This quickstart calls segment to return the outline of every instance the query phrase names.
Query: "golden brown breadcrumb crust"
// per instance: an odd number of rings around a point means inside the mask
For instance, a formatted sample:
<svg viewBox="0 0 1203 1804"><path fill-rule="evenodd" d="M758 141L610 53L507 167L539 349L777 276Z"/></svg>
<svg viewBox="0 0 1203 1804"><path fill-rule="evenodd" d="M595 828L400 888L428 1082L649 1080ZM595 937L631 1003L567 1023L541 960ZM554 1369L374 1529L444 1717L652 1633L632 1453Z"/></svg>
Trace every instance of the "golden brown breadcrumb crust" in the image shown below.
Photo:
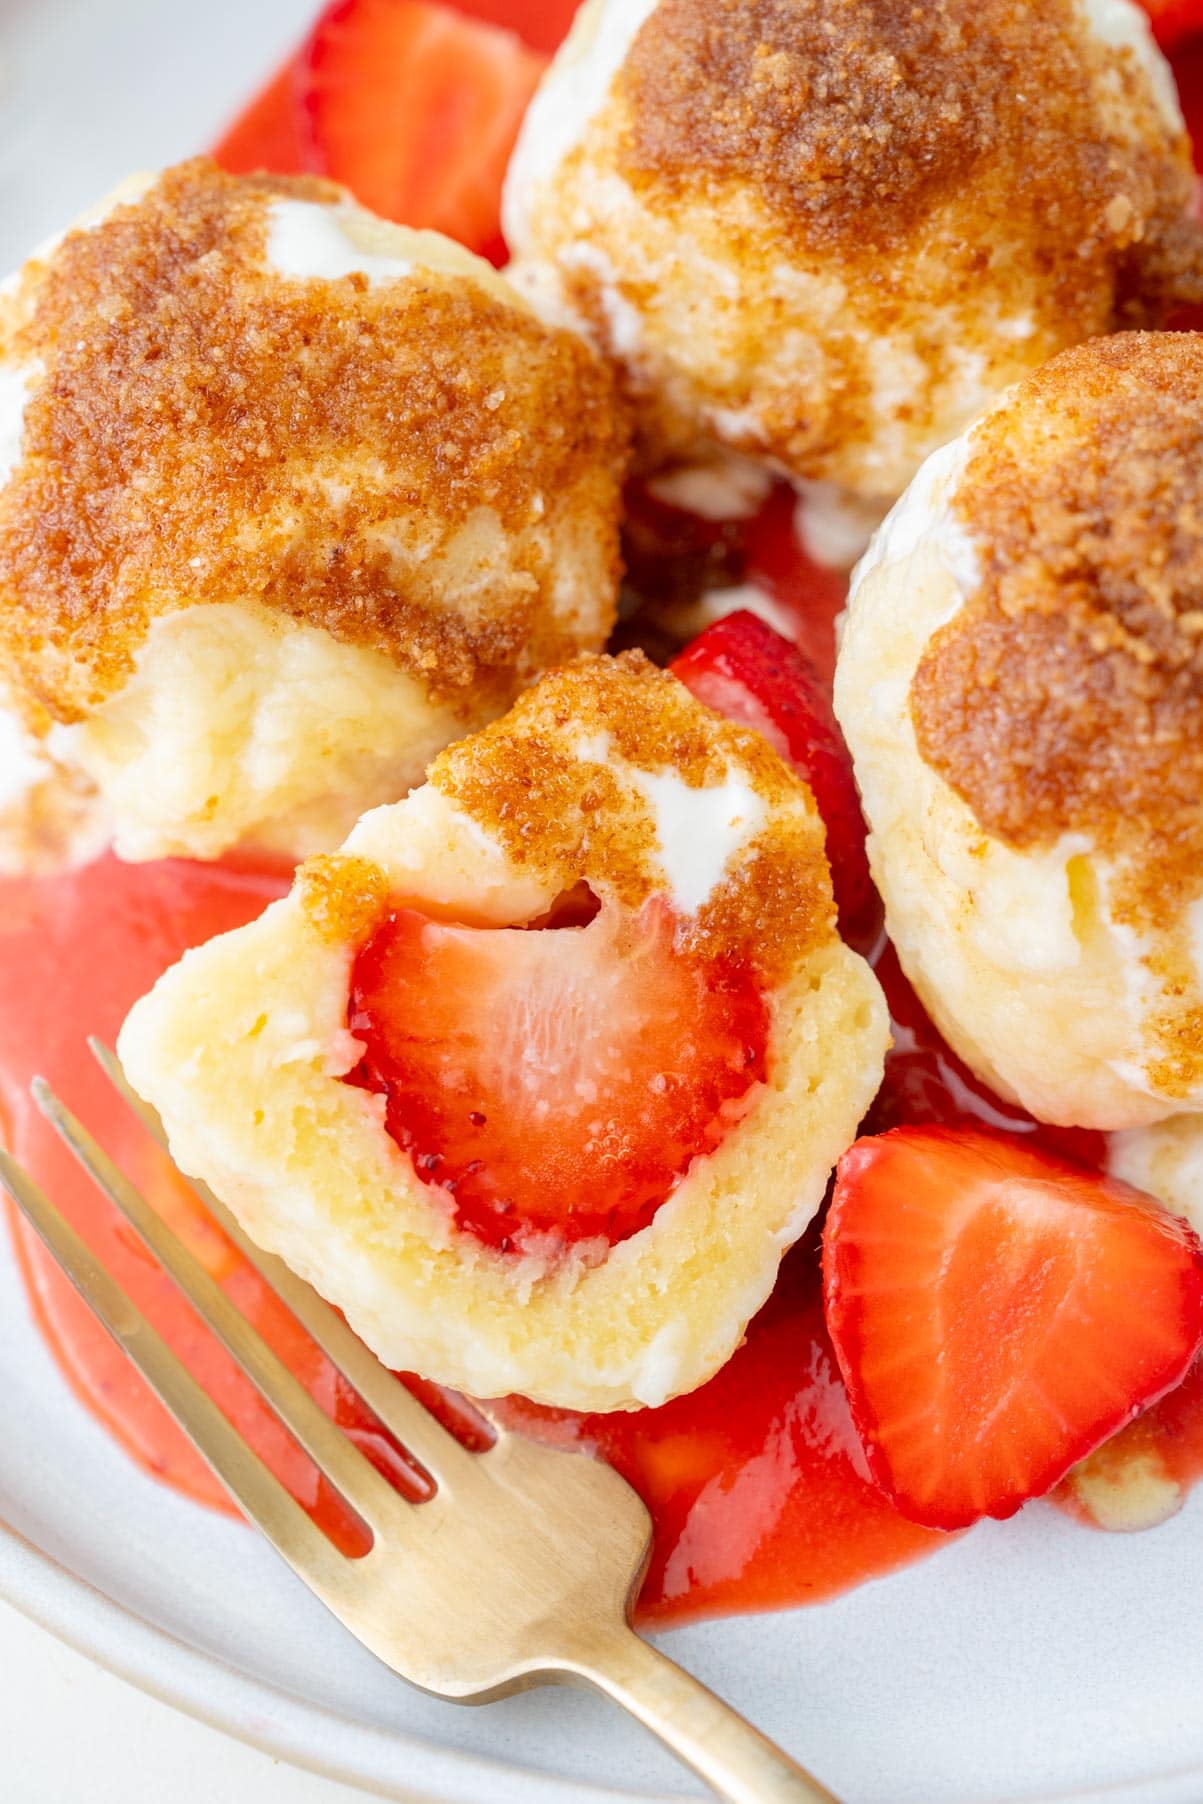
<svg viewBox="0 0 1203 1804"><path fill-rule="evenodd" d="M1158 1023L1166 1049L1156 1080L1172 1095L1203 1075L1203 1011L1193 986L1185 913L1203 889L1203 334L1124 334L1067 351L1037 373L978 429L953 505L974 539L983 573L979 590L930 644L912 680L911 709L920 753L968 804L986 833L1016 848L1046 846L1077 831L1116 862L1111 908L1117 920L1154 939L1153 968L1181 998Z"/></svg>
<svg viewBox="0 0 1203 1804"><path fill-rule="evenodd" d="M620 771L607 767L610 757L649 773L670 770L692 789L716 785L734 768L768 805L764 827L689 925L690 940L708 955L732 955L752 963L767 984L776 982L835 933L833 900L822 825L816 809L798 807L804 786L759 733L726 722L696 702L675 678L657 669L637 650L616 657L586 657L543 678L501 720L441 753L430 769L430 781L492 835L516 866L528 865L567 892L581 882L633 909L664 885L651 811L633 805Z"/></svg>
<svg viewBox="0 0 1203 1804"><path fill-rule="evenodd" d="M692 788L717 785L735 771L767 805L763 824L696 914L681 923L682 942L704 957L747 962L770 989L794 975L807 956L836 938L835 912L822 821L802 781L756 731L734 726L698 703L674 677L655 668L640 651L587 657L544 675L501 720L443 751L430 768L429 781L479 825L518 868L527 867L568 897L587 889L634 911L665 886L652 812L623 779L622 762L653 775L668 770ZM308 860L298 871L297 893L314 929L327 941L361 944L399 898L441 916L446 910L421 898L389 896L382 871L361 856L337 855Z"/></svg>
<svg viewBox="0 0 1203 1804"><path fill-rule="evenodd" d="M0 353L45 368L25 410L22 463L0 499L0 653L20 674L36 725L76 718L123 682L154 616L189 602L247 600L385 653L439 699L513 691L520 662L528 673L579 648L548 600L554 574L538 533L518 537L559 505L593 507L617 577L617 500L626 436L608 372L573 334L552 329L466 278L422 273L420 280L372 285L362 276L296 282L271 273L265 253L272 197L337 198L329 184L271 178L233 179L203 159L166 172L142 199L119 207L92 230L71 232L46 263L32 265L0 324ZM510 561L480 570L470 606L438 566L454 535L478 508L493 510L509 539ZM389 548L393 521L417 514L429 534L429 565L400 564Z"/></svg>
<svg viewBox="0 0 1203 1804"><path fill-rule="evenodd" d="M1101 43L1074 0L923 0L660 0L633 40L606 100L543 193L531 225L533 257L553 257L566 302L615 353L639 422L641 458L652 465L693 451L711 432L802 477L828 478L886 500L905 482L905 444L920 457L966 423L957 395L1000 390L1065 345L1122 327L1158 325L1179 305L1203 299L1203 233L1194 215L1191 147L1132 49ZM727 354L718 364L690 341L690 295L669 315L662 309L666 228L679 233L679 268L697 268L699 327L719 331ZM606 182L617 177L650 222L645 247L634 222L621 241L606 236ZM643 320L644 333L626 346L614 318ZM582 245L578 217L597 222Z"/></svg>
<svg viewBox="0 0 1203 1804"><path fill-rule="evenodd" d="M389 898L386 881L378 866L370 860L353 855L323 854L308 859L298 870L296 881L299 899L311 925L322 939L333 944L359 944L368 937L387 909Z"/></svg>
<svg viewBox="0 0 1203 1804"><path fill-rule="evenodd" d="M748 183L769 200L791 235L862 264L914 239L935 210L959 196L972 197L958 222L985 271L1003 223L1021 216L1058 251L1074 245L1081 267L1061 256L1049 269L1061 305L1076 311L1096 283L1098 260L1129 257L1134 267L1123 297L1146 307L1175 285L1183 263L1199 271L1199 241L1184 219L1191 193L1189 161L1172 142L1132 51L1105 50L1088 32L1077 0L922 0L706 0L660 0L631 47L620 78L632 105L624 171L671 205L672 190L708 181ZM1121 140L1104 130L1099 104L1106 63L1142 130ZM872 278L888 286L888 267Z"/></svg>

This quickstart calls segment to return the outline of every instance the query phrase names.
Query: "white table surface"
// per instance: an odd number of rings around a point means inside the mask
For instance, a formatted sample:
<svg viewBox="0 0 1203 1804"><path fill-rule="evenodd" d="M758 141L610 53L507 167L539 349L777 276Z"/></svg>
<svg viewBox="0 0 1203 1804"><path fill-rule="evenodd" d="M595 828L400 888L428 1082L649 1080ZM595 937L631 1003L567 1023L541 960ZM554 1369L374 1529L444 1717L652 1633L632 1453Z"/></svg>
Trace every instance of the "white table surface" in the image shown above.
<svg viewBox="0 0 1203 1804"><path fill-rule="evenodd" d="M7 1605L0 1603L0 1792L6 1804L143 1804L162 1799L174 1804L362 1804L367 1794L277 1761L179 1713L94 1665Z"/></svg>

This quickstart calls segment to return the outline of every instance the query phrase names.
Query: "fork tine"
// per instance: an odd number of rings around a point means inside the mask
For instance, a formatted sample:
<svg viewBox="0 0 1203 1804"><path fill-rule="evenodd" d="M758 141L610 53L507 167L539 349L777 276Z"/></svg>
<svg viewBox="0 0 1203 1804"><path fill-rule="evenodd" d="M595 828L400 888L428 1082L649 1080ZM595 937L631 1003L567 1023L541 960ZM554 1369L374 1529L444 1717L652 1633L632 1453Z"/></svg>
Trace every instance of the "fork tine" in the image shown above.
<svg viewBox="0 0 1203 1804"><path fill-rule="evenodd" d="M220 1226L402 1446L423 1463L440 1485L450 1488L479 1476L479 1454L469 1453L351 1331L342 1317L278 1257L259 1248L244 1232L225 1205L204 1184L190 1179L193 1189ZM131 1088L116 1054L97 1038L89 1039L90 1050L120 1095L161 1147L171 1153L159 1114ZM493 1419L486 1406L473 1405L500 1443L512 1438Z"/></svg>
<svg viewBox="0 0 1203 1804"><path fill-rule="evenodd" d="M344 1560L285 1488L255 1454L42 1191L7 1152L0 1148L0 1181L86 1303L143 1376L233 1498L305 1582L336 1593Z"/></svg>
<svg viewBox="0 0 1203 1804"><path fill-rule="evenodd" d="M130 1181L42 1079L35 1079L31 1087L37 1104L73 1155L127 1220L283 1422L338 1490L373 1529L381 1530L404 1505L403 1499L331 1420Z"/></svg>

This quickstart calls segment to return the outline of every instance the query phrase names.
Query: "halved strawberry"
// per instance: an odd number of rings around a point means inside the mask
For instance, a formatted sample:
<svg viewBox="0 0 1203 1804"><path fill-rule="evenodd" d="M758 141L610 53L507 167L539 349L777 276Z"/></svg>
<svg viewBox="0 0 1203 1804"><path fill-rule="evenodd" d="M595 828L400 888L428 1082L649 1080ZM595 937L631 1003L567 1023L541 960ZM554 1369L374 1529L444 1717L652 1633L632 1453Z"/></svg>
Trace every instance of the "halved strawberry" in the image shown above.
<svg viewBox="0 0 1203 1804"><path fill-rule="evenodd" d="M878 937L881 921L880 903L871 880L865 849L866 829L847 749L833 713L829 696L803 652L754 614L742 609L712 624L676 658L669 668L700 702L731 720L758 729L808 782L827 830L827 847L842 933L856 945L867 946Z"/></svg>
<svg viewBox="0 0 1203 1804"><path fill-rule="evenodd" d="M453 0L456 9L474 18L512 30L530 47L551 57L566 35L583 0Z"/></svg>
<svg viewBox="0 0 1203 1804"><path fill-rule="evenodd" d="M212 156L229 174L241 174L264 170L279 174L296 174L305 168L304 152L298 129L299 123L295 97L296 79L295 59L290 59L231 123L213 146Z"/></svg>
<svg viewBox="0 0 1203 1804"><path fill-rule="evenodd" d="M383 216L413 226L437 229L498 260L504 255L499 222L501 183L521 119L548 60L512 31L426 0L337 0L321 14L298 65L299 101L306 132L306 166L345 183L363 204Z"/></svg>
<svg viewBox="0 0 1203 1804"><path fill-rule="evenodd" d="M601 1234L616 1242L643 1227L697 1154L714 1148L747 1105L752 1087L764 1078L769 1015L762 995L748 971L692 954L678 946L676 917L655 899L634 919L604 907L587 924L524 928L475 927L436 921L410 908L398 908L359 954L353 972L350 1024L366 1051L357 1080L387 1096L387 1125L422 1177L453 1195L459 1224L494 1245L521 1247L542 1230L572 1241Z"/></svg>
<svg viewBox="0 0 1203 1804"><path fill-rule="evenodd" d="M1140 1192L1006 1137L962 1128L903 1128L857 1142L841 1159L825 1230L823 1260L827 1318L855 1420L875 1479L906 1517L930 1526L953 1530L984 1516L1009 1517L1027 1498L1045 1493L1078 1461L1183 1378L1203 1338L1203 1248L1189 1227Z"/></svg>

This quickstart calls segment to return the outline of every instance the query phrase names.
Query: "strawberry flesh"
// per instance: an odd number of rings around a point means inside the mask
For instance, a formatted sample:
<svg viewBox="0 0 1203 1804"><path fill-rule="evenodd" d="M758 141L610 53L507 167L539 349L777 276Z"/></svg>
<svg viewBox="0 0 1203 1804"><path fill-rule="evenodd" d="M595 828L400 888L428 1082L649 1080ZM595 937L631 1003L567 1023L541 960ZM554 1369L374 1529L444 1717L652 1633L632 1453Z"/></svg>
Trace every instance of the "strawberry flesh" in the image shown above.
<svg viewBox="0 0 1203 1804"><path fill-rule="evenodd" d="M294 60L290 60L246 106L213 146L212 155L219 165L230 174L244 174L264 170L282 174L298 174L305 168L304 151L299 134L295 92L297 79Z"/></svg>
<svg viewBox="0 0 1203 1804"><path fill-rule="evenodd" d="M359 954L353 970L350 1026L366 1050L356 1080L387 1098L387 1128L424 1180L451 1196L458 1226L505 1250L535 1247L541 1235L569 1243L599 1236L616 1243L644 1227L697 1155L713 1150L745 1111L766 1070L768 1010L751 972L724 960L705 959L680 945L677 918L655 898L634 918L604 907L586 923L533 928L479 927L433 920L412 908L396 908ZM584 911L575 903L558 919L576 923Z"/></svg>
<svg viewBox="0 0 1203 1804"><path fill-rule="evenodd" d="M1155 36L1163 49L1178 44L1190 36L1203 30L1203 0L1141 0L1144 9L1149 16Z"/></svg>
<svg viewBox="0 0 1203 1804"><path fill-rule="evenodd" d="M1072 1466L1182 1379L1203 1339L1203 1248L1187 1224L1130 1187L1000 1134L956 1128L907 1127L858 1142L841 1158L823 1238L826 1317L872 1476L906 1517L933 1527L955 1530L983 1516L1010 1517L1027 1498L1047 1493Z"/></svg>
<svg viewBox="0 0 1203 1804"><path fill-rule="evenodd" d="M842 934L858 948L869 949L881 934L881 906L870 875L865 847L866 829L847 748L834 717L829 696L804 653L756 615L741 609L712 624L675 659L669 668L699 701L731 721L757 729L808 783L826 828L827 848Z"/></svg>
<svg viewBox="0 0 1203 1804"><path fill-rule="evenodd" d="M436 229L500 263L505 255L500 232L500 187L521 120L548 59L512 31L427 0L336 0L321 15L298 62L298 106L307 167L345 183L361 203L382 216L414 227Z"/></svg>

